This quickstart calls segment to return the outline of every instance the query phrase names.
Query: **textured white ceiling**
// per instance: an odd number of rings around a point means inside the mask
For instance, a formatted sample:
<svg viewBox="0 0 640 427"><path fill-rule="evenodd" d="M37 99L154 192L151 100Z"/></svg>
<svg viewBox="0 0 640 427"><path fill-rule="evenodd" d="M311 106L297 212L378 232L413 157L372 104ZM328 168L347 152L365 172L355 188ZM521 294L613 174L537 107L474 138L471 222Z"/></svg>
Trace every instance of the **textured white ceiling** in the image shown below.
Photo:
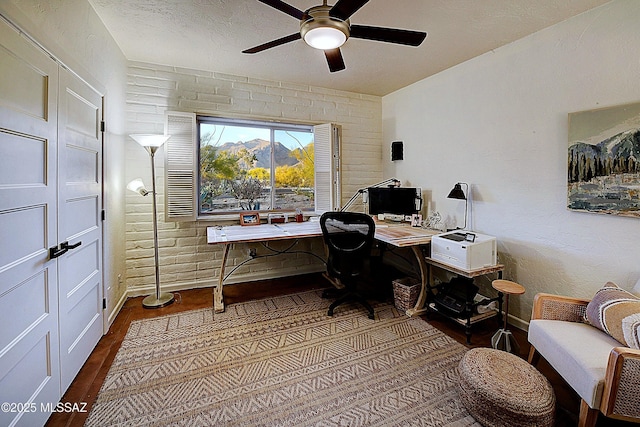
<svg viewBox="0 0 640 427"><path fill-rule="evenodd" d="M351 38L341 49L347 69L330 74L323 53L308 46L300 40L252 55L240 53L246 49L300 31L298 20L255 0L89 0L125 55L130 60L226 73L257 78L304 84L375 95L384 95L422 79L605 3L610 0L371 0L351 17L352 24L392 27L428 32L427 38L418 48ZM321 0L288 0L290 4L301 10L321 4Z"/></svg>

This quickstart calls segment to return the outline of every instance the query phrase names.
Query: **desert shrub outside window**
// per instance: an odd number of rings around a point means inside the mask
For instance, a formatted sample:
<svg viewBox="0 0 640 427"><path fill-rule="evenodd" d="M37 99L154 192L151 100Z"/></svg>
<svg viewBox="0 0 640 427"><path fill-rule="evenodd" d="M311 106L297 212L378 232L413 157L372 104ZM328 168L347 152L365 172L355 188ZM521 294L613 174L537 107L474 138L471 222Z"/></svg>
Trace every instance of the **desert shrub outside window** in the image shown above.
<svg viewBox="0 0 640 427"><path fill-rule="evenodd" d="M198 116L197 123L199 146L199 198L198 205L199 215L227 214L249 210L264 211L313 211L315 194L314 167L313 126L306 125L227 119Z"/></svg>

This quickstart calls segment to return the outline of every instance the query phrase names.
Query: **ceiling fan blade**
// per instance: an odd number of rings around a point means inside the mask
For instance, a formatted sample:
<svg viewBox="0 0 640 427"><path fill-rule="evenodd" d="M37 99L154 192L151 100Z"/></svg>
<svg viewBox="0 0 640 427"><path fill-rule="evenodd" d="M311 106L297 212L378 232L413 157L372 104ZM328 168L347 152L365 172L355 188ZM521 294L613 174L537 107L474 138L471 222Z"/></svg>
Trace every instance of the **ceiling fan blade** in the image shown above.
<svg viewBox="0 0 640 427"><path fill-rule="evenodd" d="M325 55L331 72L335 72L343 70L346 68L340 49L341 48L335 48L337 49L324 50Z"/></svg>
<svg viewBox="0 0 640 427"><path fill-rule="evenodd" d="M427 35L427 32L422 32L391 28L366 26L360 25L351 25L350 37L372 40L414 46L418 46L423 42Z"/></svg>
<svg viewBox="0 0 640 427"><path fill-rule="evenodd" d="M296 33L289 35L276 40L271 41L255 47L242 51L242 53L246 53L251 54L256 53L275 47L297 40L301 38L300 33Z"/></svg>
<svg viewBox="0 0 640 427"><path fill-rule="evenodd" d="M303 16L304 12L280 0L257 0L278 10L298 19L301 20Z"/></svg>
<svg viewBox="0 0 640 427"><path fill-rule="evenodd" d="M345 20L351 16L365 4L370 0L339 0L331 9L329 13L331 17L336 17Z"/></svg>

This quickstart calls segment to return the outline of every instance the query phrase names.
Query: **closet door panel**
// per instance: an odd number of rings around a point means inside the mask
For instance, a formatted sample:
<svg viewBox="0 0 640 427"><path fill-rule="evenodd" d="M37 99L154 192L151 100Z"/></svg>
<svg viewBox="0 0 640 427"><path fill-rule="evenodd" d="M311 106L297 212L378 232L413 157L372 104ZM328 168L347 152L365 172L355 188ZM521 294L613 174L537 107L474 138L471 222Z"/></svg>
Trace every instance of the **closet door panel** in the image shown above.
<svg viewBox="0 0 640 427"><path fill-rule="evenodd" d="M57 181L56 177L57 129L57 95L58 65L7 24L0 20L0 233L2 240L0 247L0 328L0 401L16 404L15 411L0 411L0 425L17 425L34 426L44 424L50 414L40 406L57 402L61 395L59 362L57 262L50 259L48 248L57 244Z"/></svg>
<svg viewBox="0 0 640 427"><path fill-rule="evenodd" d="M100 128L102 113L102 96L67 70L60 70L58 138L59 217L58 229L60 241L67 241L72 248L59 258L59 298L61 377L62 389L66 390L102 336L103 313L102 306L102 224L101 220L102 198L102 136Z"/></svg>

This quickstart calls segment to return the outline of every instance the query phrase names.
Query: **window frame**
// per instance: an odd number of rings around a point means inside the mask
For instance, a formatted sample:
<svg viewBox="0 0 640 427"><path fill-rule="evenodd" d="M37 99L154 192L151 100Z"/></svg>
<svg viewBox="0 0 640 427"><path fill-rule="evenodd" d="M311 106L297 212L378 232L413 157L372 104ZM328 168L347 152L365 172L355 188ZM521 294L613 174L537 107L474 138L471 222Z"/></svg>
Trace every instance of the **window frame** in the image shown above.
<svg viewBox="0 0 640 427"><path fill-rule="evenodd" d="M200 174L201 158L201 124L207 124L224 126L245 127L264 129L269 130L270 153L270 183L269 206L274 206L276 197L275 190L275 152L274 148L275 144L275 133L278 131L285 131L308 132L314 135L314 125L288 122L280 122L256 119L234 118L196 114L196 120L197 162L197 174L196 179L197 185L196 194L199 196L201 191L201 178ZM202 212L200 200L198 196L197 203L197 217L200 219L217 218L227 216L237 216L241 211L222 211L215 213ZM258 209L257 211L264 214L272 212L287 212L292 211L289 209ZM314 185L314 195L315 193L315 183ZM309 211L303 211L308 214Z"/></svg>
<svg viewBox="0 0 640 427"><path fill-rule="evenodd" d="M164 222L217 222L238 221L239 217L238 213L228 214L217 214L202 216L197 216L199 199L198 182L199 173L198 148L200 143L197 132L196 113L190 112L166 110L164 133L170 136L164 146ZM333 123L313 124L314 141L315 197L315 216L327 211L339 210L341 205L341 161L342 127Z"/></svg>

